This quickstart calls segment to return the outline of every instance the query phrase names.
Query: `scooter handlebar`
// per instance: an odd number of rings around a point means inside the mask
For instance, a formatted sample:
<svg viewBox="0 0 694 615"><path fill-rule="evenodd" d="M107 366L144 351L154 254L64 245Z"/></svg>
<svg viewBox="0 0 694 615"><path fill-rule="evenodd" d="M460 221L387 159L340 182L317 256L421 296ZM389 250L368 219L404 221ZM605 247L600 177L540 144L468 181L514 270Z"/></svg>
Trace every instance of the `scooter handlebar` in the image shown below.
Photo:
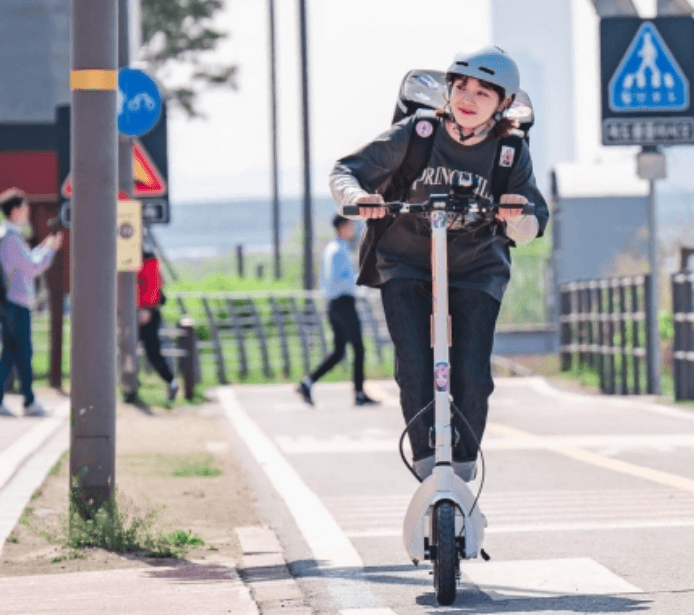
<svg viewBox="0 0 694 615"><path fill-rule="evenodd" d="M396 215L402 213L419 213L437 211L444 211L454 213L466 213L473 210L476 206L476 211L483 213L495 213L500 209L517 209L519 204L507 204L479 201L471 198L468 202L463 204L454 202L447 203L444 207L434 205L432 201L428 201L424 203L407 203L401 202L373 203L357 205L347 205L343 207L343 215L349 215L358 216L362 207L367 208L371 208L386 207L390 213ZM522 214L534 214L534 204L528 203L523 206Z"/></svg>

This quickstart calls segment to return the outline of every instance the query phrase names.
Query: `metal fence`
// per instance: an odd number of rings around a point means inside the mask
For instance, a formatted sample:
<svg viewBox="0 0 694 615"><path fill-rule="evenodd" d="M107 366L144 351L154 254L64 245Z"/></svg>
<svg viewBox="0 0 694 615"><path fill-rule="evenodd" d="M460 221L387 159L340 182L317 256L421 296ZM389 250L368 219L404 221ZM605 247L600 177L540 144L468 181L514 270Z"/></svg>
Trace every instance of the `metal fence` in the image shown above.
<svg viewBox="0 0 694 615"><path fill-rule="evenodd" d="M694 308L693 291L694 273L683 272L672 275L672 294L674 329L673 352L673 371L675 395L675 400L694 400Z"/></svg>
<svg viewBox="0 0 694 615"><path fill-rule="evenodd" d="M189 400L193 398L195 384L200 381L200 372L196 339L196 332L193 321L185 316L159 329L159 333L162 344L162 353L173 372L182 377L184 397ZM36 379L48 377L50 369L50 314L45 306L43 309L37 309L32 312L32 338L33 356L32 365ZM71 351L71 319L68 314L63 322L62 367L63 377L69 377L71 369L70 361ZM13 371L6 384L6 390L12 390L15 385L16 375ZM144 350L139 343L138 348L138 355L144 358ZM147 369L148 363L145 362L143 366Z"/></svg>
<svg viewBox="0 0 694 615"><path fill-rule="evenodd" d="M649 342L650 322L650 303L649 276L635 276L573 282L560 286L560 358L562 371L568 371L572 366L596 369L599 375L601 392L609 394L630 394L653 393L652 353Z"/></svg>
<svg viewBox="0 0 694 615"><path fill-rule="evenodd" d="M176 319L182 311L196 322L197 344L201 369L206 373L214 371L216 381L223 384L233 381L246 380L250 377L269 379L279 375L292 378L308 373L328 353L330 342L326 318L326 302L319 291L203 292L167 292L168 301L164 314L165 319ZM381 306L379 293L371 292L357 297L356 305L361 321L367 362L382 363L388 359L391 344Z"/></svg>

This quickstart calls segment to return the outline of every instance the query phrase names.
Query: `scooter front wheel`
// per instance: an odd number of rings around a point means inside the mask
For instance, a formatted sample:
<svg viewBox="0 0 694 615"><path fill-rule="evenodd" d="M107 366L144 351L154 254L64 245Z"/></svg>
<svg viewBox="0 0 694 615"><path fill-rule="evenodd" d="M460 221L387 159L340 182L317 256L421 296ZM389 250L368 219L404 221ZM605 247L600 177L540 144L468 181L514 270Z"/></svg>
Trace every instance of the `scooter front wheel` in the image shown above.
<svg viewBox="0 0 694 615"><path fill-rule="evenodd" d="M432 527L432 541L434 548L433 559L433 571L435 592L438 603L442 605L449 605L453 603L456 597L458 566L458 559L457 544L455 532L455 517L456 507L450 500L441 500L435 504L433 512Z"/></svg>

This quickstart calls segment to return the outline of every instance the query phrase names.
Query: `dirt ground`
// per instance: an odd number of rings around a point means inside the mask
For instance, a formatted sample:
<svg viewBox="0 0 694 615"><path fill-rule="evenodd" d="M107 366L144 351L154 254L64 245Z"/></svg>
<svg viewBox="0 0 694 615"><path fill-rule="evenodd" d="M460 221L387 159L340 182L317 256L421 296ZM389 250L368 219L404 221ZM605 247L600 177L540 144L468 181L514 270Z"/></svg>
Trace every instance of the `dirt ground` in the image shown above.
<svg viewBox="0 0 694 615"><path fill-rule="evenodd" d="M240 563L240 548L234 531L236 527L261 524L252 489L232 449L227 425L218 406L211 402L197 406L143 409L120 402L117 409L117 455L116 478L118 508L134 518L143 518L147 512L164 507L157 516L155 528L167 535L176 530L183 530L202 539L203 545L190 548L185 557L189 559ZM0 576L28 575L123 568L137 566L170 566L176 559L147 557L142 554L118 554L95 548L74 550L65 546L65 529L68 506L68 457L67 453L50 472L41 488L36 491L0 554Z"/></svg>

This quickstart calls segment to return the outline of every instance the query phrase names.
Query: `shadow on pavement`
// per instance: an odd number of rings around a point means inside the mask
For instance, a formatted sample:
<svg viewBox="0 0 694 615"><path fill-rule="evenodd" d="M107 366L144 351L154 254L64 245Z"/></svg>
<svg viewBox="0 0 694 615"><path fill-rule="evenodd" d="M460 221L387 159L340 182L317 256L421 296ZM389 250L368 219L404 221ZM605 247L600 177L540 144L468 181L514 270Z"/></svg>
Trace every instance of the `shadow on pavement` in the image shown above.
<svg viewBox="0 0 694 615"><path fill-rule="evenodd" d="M449 615L472 613L480 614L489 613L576 613L584 614L597 613L635 613L649 610L652 604L650 600L611 595L581 595L523 598L510 598L506 600L493 600L475 587L468 586L459 589L456 600L445 612ZM440 615L440 608L432 591L417 598L417 605L433 607L429 615ZM504 587L490 587L485 589L503 592Z"/></svg>
<svg viewBox="0 0 694 615"><path fill-rule="evenodd" d="M174 565L167 564L165 568L157 568L155 564L154 566L146 572L149 577L161 579L169 579L179 583L196 583L201 584L226 582L237 577L233 566L216 563L208 563L194 562L187 560L173 564Z"/></svg>

